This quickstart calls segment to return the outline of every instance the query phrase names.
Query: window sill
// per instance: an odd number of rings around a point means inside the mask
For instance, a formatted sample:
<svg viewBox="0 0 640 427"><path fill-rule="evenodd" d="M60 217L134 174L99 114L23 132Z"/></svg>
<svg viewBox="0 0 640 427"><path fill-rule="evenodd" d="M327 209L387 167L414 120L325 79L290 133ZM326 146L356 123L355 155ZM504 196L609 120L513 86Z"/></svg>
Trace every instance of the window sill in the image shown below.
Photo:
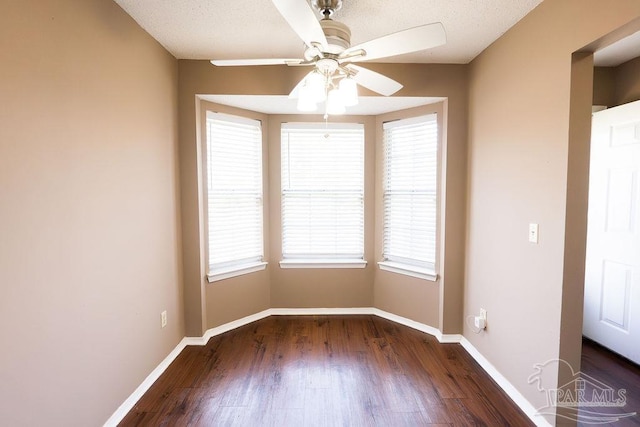
<svg viewBox="0 0 640 427"><path fill-rule="evenodd" d="M241 266L235 266L235 267L217 271L207 274L207 279L209 283L239 276L263 270L267 267L267 262L257 262L255 263L248 264Z"/></svg>
<svg viewBox="0 0 640 427"><path fill-rule="evenodd" d="M413 277L434 282L438 280L438 276L435 271L425 268L418 267L410 265L393 262L384 261L382 262L378 262L379 268L383 270Z"/></svg>
<svg viewBox="0 0 640 427"><path fill-rule="evenodd" d="M366 267L367 263L366 261L359 259L346 259L342 260L338 259L289 259L280 261L280 267L284 269L298 269L307 268L330 269L361 269Z"/></svg>

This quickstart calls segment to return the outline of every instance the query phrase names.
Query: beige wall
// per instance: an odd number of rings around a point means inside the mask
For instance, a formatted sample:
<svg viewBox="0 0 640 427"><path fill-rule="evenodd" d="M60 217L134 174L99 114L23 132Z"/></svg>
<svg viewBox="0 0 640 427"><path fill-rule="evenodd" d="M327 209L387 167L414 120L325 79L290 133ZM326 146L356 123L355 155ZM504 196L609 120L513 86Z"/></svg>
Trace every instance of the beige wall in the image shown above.
<svg viewBox="0 0 640 427"><path fill-rule="evenodd" d="M561 325L571 328L573 335L582 315L582 279L580 271L584 256L585 173L584 154L588 146L588 126L592 81L584 73L590 58L576 58L572 85L572 53L621 26L640 16L640 2L618 0L614 9L609 3L592 0L545 1L472 62L470 74L469 129L469 170L467 260L465 295L465 315L476 314L481 307L488 310L488 329L478 336L465 326L465 336L536 408L545 404L545 396L526 382L535 365L562 356L574 361L580 350L560 342L561 338L575 341L575 337L561 336ZM540 223L540 243L536 245L527 241L528 223ZM547 385L556 384L557 370L542 373ZM585 90L589 96L576 97L570 104L571 93L579 88ZM579 191L568 198L567 192Z"/></svg>
<svg viewBox="0 0 640 427"><path fill-rule="evenodd" d="M462 333L463 294L465 251L467 162L468 65L406 64L371 64L371 68L389 75L405 85L398 95L444 97L442 109L442 139L447 142L442 148L442 180L446 183L445 190L440 195L440 208L441 222L439 280L436 291L432 282L415 281L410 278L397 276L397 281L391 281L392 274L377 269L374 288L374 303L376 307L389 309L395 314L429 324L448 334ZM438 298L438 309L434 316L434 298Z"/></svg>
<svg viewBox="0 0 640 427"><path fill-rule="evenodd" d="M207 268L207 261L203 259L202 264L203 270L200 275L201 287L204 291L205 317L205 330L260 312L270 307L270 282L269 271L265 270L210 283L206 280ZM202 224L200 237L200 244L204 247L206 240L205 208L206 192L202 177L206 176L206 157L204 148L201 144L206 144L206 112L209 111L234 115L248 118L260 121L264 141L269 133L269 127L268 116L254 112L213 103L202 100L198 103L200 110L200 131L202 136L199 142L201 150L199 152L203 175L198 181L200 188L201 209L199 214ZM269 203L270 198L269 183L269 151L267 146L263 144L263 181L264 229L265 259L269 261L269 220L270 216Z"/></svg>
<svg viewBox="0 0 640 427"><path fill-rule="evenodd" d="M306 72L298 67L264 67L218 68L205 61L181 60L179 64L179 94L183 254L187 334L199 336L207 329L244 316L257 307L349 307L376 306L441 329L448 333L461 333L462 294L464 263L466 155L467 65L366 64L371 68L403 83L404 87L397 95L406 96L441 97L447 99L443 104L443 133L448 143L443 159L443 173L446 177L447 189L442 195L442 210L446 211L441 252L447 252L440 269L442 279L436 284L410 279L390 273L380 273L375 262L375 173L375 119L371 117L344 117L339 120L365 122L367 137L366 150L365 253L369 265L364 269L281 269L278 264L281 255L280 240L280 175L279 136L280 122L288 120L309 120L310 116L270 116L268 120L270 201L268 273L270 282L269 299L264 298L264 276L248 275L219 284L208 284L204 281L203 236L200 152L198 143L200 128L196 119L200 115L198 95L224 94L287 95Z"/></svg>
<svg viewBox="0 0 640 427"><path fill-rule="evenodd" d="M100 426L184 337L179 255L177 153L177 62L111 0L82 0L32 1L3 1L0 23L0 214L0 422L4 426ZM160 312L167 309L169 325L161 330Z"/></svg>
<svg viewBox="0 0 640 427"><path fill-rule="evenodd" d="M376 269L374 287L374 305L378 308L440 329L440 276L436 282L427 281L387 271ZM376 127L379 131L376 136L377 157L376 174L378 178L376 188L376 227L375 231L376 241L375 247L376 261L383 261L382 249L383 243L383 185L382 181L383 173L383 126L384 122L436 113L440 135L439 148L441 159L446 158L442 151L447 149L442 143L442 131L446 113L444 101L421 107L384 114L376 117ZM440 214L438 219L441 223L441 230L444 216ZM437 260L436 271L440 271L439 267L440 255ZM446 189L446 183L441 181L441 188ZM444 239L438 245L442 250ZM444 237L442 232L438 237Z"/></svg>
<svg viewBox="0 0 640 427"><path fill-rule="evenodd" d="M593 54L589 52L580 52L572 54L570 94L566 204L564 235L563 279L562 283L560 337L558 358L568 362L577 372L581 363L582 331L582 304L584 300L584 283L587 221L591 123L593 75ZM561 369L558 373L558 386L565 385L574 379L572 373ZM564 412L571 413L570 409Z"/></svg>
<svg viewBox="0 0 640 427"><path fill-rule="evenodd" d="M180 60L179 65L179 116L181 207L181 218L184 290L185 325L187 336L200 336L208 329L253 313L255 308L269 306L269 291L263 285L272 266L263 272L208 284L205 279L206 269L204 257L204 230L202 181L201 124L201 101L199 95L216 94L277 94L288 93L303 75L304 70L295 69L293 75L279 73L278 67L217 68L206 61ZM268 166L268 150L266 158ZM230 108L228 112L236 111Z"/></svg>
<svg viewBox="0 0 640 427"><path fill-rule="evenodd" d="M615 75L616 67L594 67L593 98L592 104L600 106L612 106L616 105L615 96L615 83L616 85Z"/></svg>
<svg viewBox="0 0 640 427"><path fill-rule="evenodd" d="M593 105L605 105L609 107L616 106L635 101L640 100L640 56L615 67L595 67L593 89L594 93L593 100Z"/></svg>
<svg viewBox="0 0 640 427"><path fill-rule="evenodd" d="M307 116L293 115L272 115L269 121L269 144L271 203L271 219L270 223L271 247L270 267L271 275L271 306L277 308L324 308L347 307L369 307L373 306L372 286L375 263L371 262L373 255L374 210L373 205L375 154L375 121L372 117L358 116L331 117L331 122L362 123L365 129L365 145L364 180L365 184L364 211L365 234L364 239L364 258L369 261L365 269L300 269L280 268L278 263L282 258L281 217L281 124L288 122L323 122L322 116L312 115Z"/></svg>
<svg viewBox="0 0 640 427"><path fill-rule="evenodd" d="M640 100L640 57L634 59L622 64L616 68L616 77L615 105L619 105L635 101Z"/></svg>

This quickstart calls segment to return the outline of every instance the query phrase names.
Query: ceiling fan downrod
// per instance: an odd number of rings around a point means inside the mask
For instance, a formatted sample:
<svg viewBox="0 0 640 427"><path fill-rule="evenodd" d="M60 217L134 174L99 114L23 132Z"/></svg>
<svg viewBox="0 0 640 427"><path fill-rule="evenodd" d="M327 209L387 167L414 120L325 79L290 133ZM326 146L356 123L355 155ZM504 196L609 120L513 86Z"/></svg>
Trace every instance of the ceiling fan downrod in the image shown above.
<svg viewBox="0 0 640 427"><path fill-rule="evenodd" d="M311 0L311 4L323 17L319 22L327 41L326 52L338 55L350 47L350 42L351 34L350 30L345 24L331 19L331 16L342 7L342 0Z"/></svg>
<svg viewBox="0 0 640 427"><path fill-rule="evenodd" d="M313 8L317 9L324 18L322 19L328 19L338 10L342 7L342 0L313 0L311 1Z"/></svg>

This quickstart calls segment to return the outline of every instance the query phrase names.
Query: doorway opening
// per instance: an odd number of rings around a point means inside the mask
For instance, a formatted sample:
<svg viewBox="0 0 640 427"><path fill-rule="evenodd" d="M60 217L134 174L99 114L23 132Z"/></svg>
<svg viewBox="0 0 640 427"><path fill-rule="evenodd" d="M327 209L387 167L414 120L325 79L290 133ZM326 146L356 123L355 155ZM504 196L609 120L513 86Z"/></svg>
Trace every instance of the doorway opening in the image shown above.
<svg viewBox="0 0 640 427"><path fill-rule="evenodd" d="M589 170L589 183L582 334L581 372L586 388L608 387L612 390L623 390L625 394L624 406L597 407L597 415L619 417L615 425L637 425L637 415L628 410L640 407L640 31L594 54L593 108ZM594 408L581 407L579 418L592 416Z"/></svg>

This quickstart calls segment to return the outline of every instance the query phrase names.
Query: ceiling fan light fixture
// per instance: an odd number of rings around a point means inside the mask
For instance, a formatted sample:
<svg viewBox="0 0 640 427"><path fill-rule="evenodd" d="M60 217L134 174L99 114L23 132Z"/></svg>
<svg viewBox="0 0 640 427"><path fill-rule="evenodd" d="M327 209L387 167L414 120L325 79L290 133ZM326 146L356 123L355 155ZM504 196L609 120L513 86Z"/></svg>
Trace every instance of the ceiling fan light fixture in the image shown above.
<svg viewBox="0 0 640 427"><path fill-rule="evenodd" d="M323 102L326 98L326 79L323 75L316 71L308 75L308 76L303 87L307 89L308 97L315 103Z"/></svg>
<svg viewBox="0 0 640 427"><path fill-rule="evenodd" d="M438 22L421 25L396 32L351 46L351 30L346 24L333 20L332 15L342 7L343 0L270 0L277 10L306 46L302 59L273 58L226 60L212 60L212 65L221 66L275 65L300 66L314 66L313 70L306 77L299 81L289 95L290 99L298 98L298 110L303 111L316 111L320 103L324 103L325 119L330 114L343 114L346 107L358 104L358 85L385 96L390 96L402 89L402 84L382 74L357 65L361 61L369 61L416 52L440 46L446 43L446 33L442 24ZM319 22L312 9L317 9L321 16Z"/></svg>
<svg viewBox="0 0 640 427"><path fill-rule="evenodd" d="M358 104L358 98L357 83L350 77L345 77L340 81L339 86L339 90L342 101L344 106L354 106Z"/></svg>
<svg viewBox="0 0 640 427"><path fill-rule="evenodd" d="M343 114L346 106L352 106L358 103L357 85L385 96L391 96L403 88L402 84L382 74L357 65L361 61L372 61L433 48L446 43L446 32L441 22L421 25L392 33L351 46L351 30L346 24L333 20L332 15L342 7L343 0L271 0L273 5L306 47L303 54L303 59L275 58L224 60L211 60L215 66L281 65L292 66L314 66L313 70L295 86L289 95L290 99L298 98L298 109L304 111L313 111L324 101L325 118L330 114ZM318 20L313 9L317 10L322 17ZM331 91L331 100L327 99Z"/></svg>
<svg viewBox="0 0 640 427"><path fill-rule="evenodd" d="M311 88L309 84L308 79L305 79L300 89L297 104L297 110L304 112L311 112L316 111L317 107L317 103L314 98Z"/></svg>

